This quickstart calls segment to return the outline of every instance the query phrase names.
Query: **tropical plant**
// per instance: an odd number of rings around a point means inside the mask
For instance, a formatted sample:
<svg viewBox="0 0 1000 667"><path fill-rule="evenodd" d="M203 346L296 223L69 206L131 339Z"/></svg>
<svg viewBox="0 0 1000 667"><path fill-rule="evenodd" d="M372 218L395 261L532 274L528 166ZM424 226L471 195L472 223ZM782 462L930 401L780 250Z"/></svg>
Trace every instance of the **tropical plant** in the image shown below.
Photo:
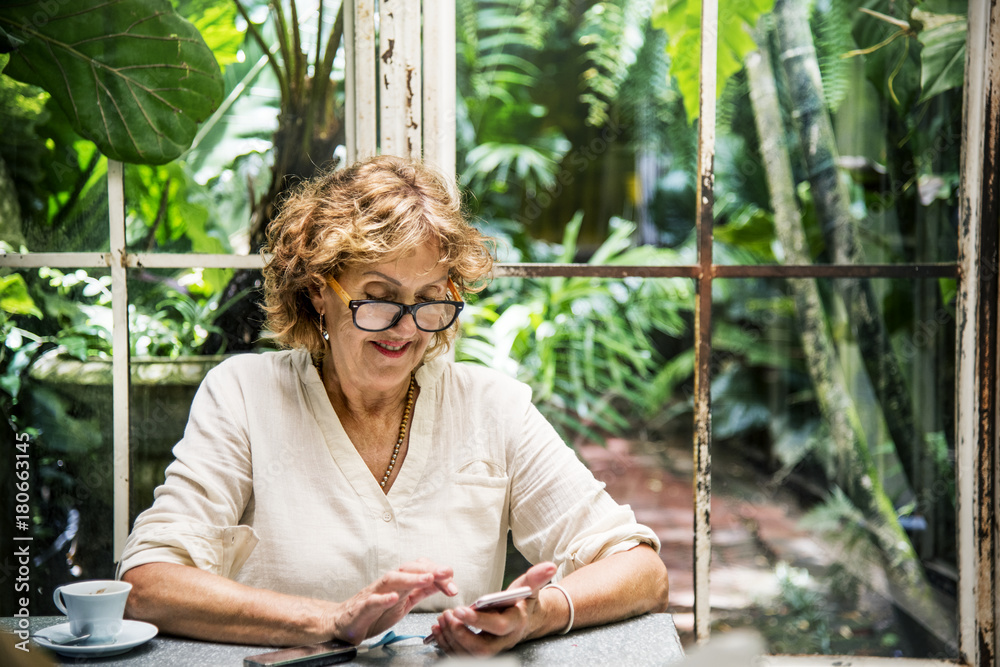
<svg viewBox="0 0 1000 667"><path fill-rule="evenodd" d="M584 13L575 34L576 42L587 48L584 54L585 61L589 66L582 72L580 101L588 105L587 124L600 127L612 121L610 112L628 75L630 68L638 61L638 54L647 38L644 28L648 21L651 8L649 2L598 2L588 7Z"/></svg>
<svg viewBox="0 0 1000 667"><path fill-rule="evenodd" d="M568 143L560 130L546 122L547 110L531 98L543 75L537 62L553 27L553 22L540 20L544 2L524 7L516 0L485 2L462 0L457 5L456 29L459 46L457 63L459 87L459 156L464 166L460 169L463 182L480 197L505 195L513 188L535 191L549 187L554 182L557 164L568 148Z"/></svg>
<svg viewBox="0 0 1000 667"><path fill-rule="evenodd" d="M6 371L0 377L0 390L15 398L18 394L21 382L20 373L30 360L21 351L24 344L23 330L18 327L11 316L42 318L42 313L28 292L27 286L22 276L17 273L0 277L0 333L5 343L0 349L0 367Z"/></svg>
<svg viewBox="0 0 1000 667"><path fill-rule="evenodd" d="M11 53L0 56L0 115L11 130L0 143L0 193L16 192L17 211L0 226L4 241L31 251L107 249L106 186L106 156L132 163L128 174L144 173L147 184L157 178L176 189L183 163L170 162L187 151L200 124L222 100L223 80L219 66L235 62L242 35L234 26L235 6L218 0L179 0L173 5L165 0L117 0L111 3L86 1L69 7L62 3L32 3L0 8L0 41ZM205 249L204 230L195 225L170 226L172 201L158 199L143 207L143 192L126 188L131 227L143 224L159 233L157 240L187 238L178 250ZM182 210L189 202L190 190L175 195ZM58 73L63 71L88 73L62 79ZM148 217L133 215L145 207ZM13 198L3 195L6 207ZM22 84L13 77L36 84Z"/></svg>
<svg viewBox="0 0 1000 667"><path fill-rule="evenodd" d="M481 363L522 379L532 387L535 402L570 443L578 436L601 443L608 433L636 432L634 420L662 406L658 403L652 406L647 386L663 362L653 342L656 336L684 337L687 326L684 312L690 308L690 283L681 279L601 279L582 277L562 277L546 279L498 279L482 297L469 305L457 351L458 359ZM678 261L674 251L649 247L630 247L635 224L617 219L610 235L589 260L589 265L662 265ZM572 262L582 218L579 213L567 225L562 245L550 249L554 256L541 258L560 263Z"/></svg>
<svg viewBox="0 0 1000 667"><path fill-rule="evenodd" d="M636 154L644 150L661 158L675 148L658 137L676 132L673 106L682 100L668 92L669 83L661 71L662 34L648 26L653 4L647 0L619 2L590 2L572 6L552 0L524 4L513 0L463 1L458 4L459 62L458 165L464 183L474 194L474 213L492 222L509 219L538 238L558 243L565 223L579 209L585 214L578 245L582 256L592 252L607 235L610 216L632 216ZM642 220L642 238L653 243L657 235L646 229L652 223Z"/></svg>
<svg viewBox="0 0 1000 667"><path fill-rule="evenodd" d="M688 120L693 122L699 115L699 102L701 42L701 0L669 0L658 4L652 20L655 27L665 30L669 37L667 52L670 62L670 74L676 81L683 98ZM726 3L725 11L720 11L718 17L717 94L721 94L730 78L742 69L745 56L757 48L749 31L756 26L758 19L770 11L774 4L774 0L732 0Z"/></svg>
<svg viewBox="0 0 1000 667"><path fill-rule="evenodd" d="M342 124L343 72L336 57L343 37L343 3L332 0L308 3L293 0L278 2L263 0L202 0L209 7L235 7L247 39L239 43L243 61L227 67L226 98L219 110L206 122L186 158L193 180L206 186L207 196L198 202L213 210L213 220L226 219L230 243L242 252L255 252L263 246L267 227L275 213L280 194L290 186L336 164L335 149L346 141ZM261 278L259 271L241 270L227 275L223 299L243 296L219 321L226 336L213 336L207 344L210 351L222 344L231 349L250 349L257 345L264 320L259 306Z"/></svg>
<svg viewBox="0 0 1000 667"><path fill-rule="evenodd" d="M276 128L271 139L271 176L268 191L261 194L255 203L249 234L251 247L256 249L263 245L265 230L275 212L278 195L297 179L308 179L334 162L334 149L344 141L340 110L342 99L339 87L344 75L335 72L335 61L343 35L343 6L341 2L320 0L308 14L299 10L299 0L284 2L262 2L258 0L233 0L241 18L246 24L248 38L258 47L261 60L272 74L280 92L280 106ZM235 96L245 92L244 88L234 92ZM306 37L314 32L314 40Z"/></svg>
<svg viewBox="0 0 1000 667"><path fill-rule="evenodd" d="M967 20L968 4L966 0L930 0L913 8L910 19L918 25L917 38L922 47L920 55L921 65L921 102L943 93L963 86L965 74Z"/></svg>
<svg viewBox="0 0 1000 667"><path fill-rule="evenodd" d="M0 279L0 306L3 310L4 347L0 349L0 360L11 354L22 361L12 364L3 376L4 389L15 396L18 380L28 361L40 352L55 349L61 354L84 361L91 359L110 359L112 355L111 277L104 272L93 275L82 269L66 272L51 268L40 268L28 284L22 274L11 274ZM132 297L133 307L129 311L130 352L133 357L151 356L173 358L200 354L208 335L220 332L216 321L237 299L221 300L221 291L205 296L189 293L182 283L169 285L159 280L151 280ZM28 328L25 317L42 320L41 325ZM186 277L188 282L201 282L197 272Z"/></svg>
<svg viewBox="0 0 1000 667"><path fill-rule="evenodd" d="M168 0L80 0L70 6L59 2L6 4L0 8L0 53L12 54L3 74L47 90L76 133L94 142L105 156L128 162L162 164L179 156L191 143L200 122L209 116L222 100L222 80L217 61L198 30L178 14Z"/></svg>

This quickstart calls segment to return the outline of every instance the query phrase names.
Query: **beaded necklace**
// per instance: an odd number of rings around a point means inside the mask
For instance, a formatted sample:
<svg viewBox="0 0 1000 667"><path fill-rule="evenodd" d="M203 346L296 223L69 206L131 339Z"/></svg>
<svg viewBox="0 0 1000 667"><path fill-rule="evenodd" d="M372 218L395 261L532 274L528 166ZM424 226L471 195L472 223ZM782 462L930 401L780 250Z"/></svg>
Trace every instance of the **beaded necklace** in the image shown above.
<svg viewBox="0 0 1000 667"><path fill-rule="evenodd" d="M401 446L405 439L409 420L412 412L416 384L414 375L411 373L410 380L407 392L406 404L398 436L391 459L379 485L384 489L391 474L394 468Z"/></svg>

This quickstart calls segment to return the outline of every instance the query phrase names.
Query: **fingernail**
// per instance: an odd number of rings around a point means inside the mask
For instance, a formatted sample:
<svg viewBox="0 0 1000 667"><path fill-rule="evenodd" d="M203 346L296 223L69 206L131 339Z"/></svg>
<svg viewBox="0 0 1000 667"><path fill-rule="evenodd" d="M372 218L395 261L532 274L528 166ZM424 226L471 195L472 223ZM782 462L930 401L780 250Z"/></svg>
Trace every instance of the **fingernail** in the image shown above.
<svg viewBox="0 0 1000 667"><path fill-rule="evenodd" d="M446 590L449 595L453 596L458 594L458 589L456 585L452 582L448 582L447 587L446 585Z"/></svg>
<svg viewBox="0 0 1000 667"><path fill-rule="evenodd" d="M467 620L469 611L466 608L460 607L453 610L454 615L460 620L463 621Z"/></svg>

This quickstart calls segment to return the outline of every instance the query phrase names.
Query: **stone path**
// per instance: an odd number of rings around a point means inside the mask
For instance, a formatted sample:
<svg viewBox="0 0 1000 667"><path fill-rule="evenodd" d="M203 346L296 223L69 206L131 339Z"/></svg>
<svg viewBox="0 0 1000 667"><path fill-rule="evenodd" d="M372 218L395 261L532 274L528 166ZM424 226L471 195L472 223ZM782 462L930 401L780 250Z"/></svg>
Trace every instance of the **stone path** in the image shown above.
<svg viewBox="0 0 1000 667"><path fill-rule="evenodd" d="M798 526L801 512L790 497L779 489L762 488L758 477L740 463L727 460L721 457L713 459L712 534L712 562L710 578L710 597L713 613L745 609L756 603L765 604L779 592L774 566L782 561L797 567L821 568L828 564L823 548ZM662 540L661 556L670 572L670 609L685 645L693 644L693 531L692 459L690 446L643 443L610 438L606 446L582 444L576 448L597 478L605 482L609 492L618 502L630 504L640 522L650 526Z"/></svg>

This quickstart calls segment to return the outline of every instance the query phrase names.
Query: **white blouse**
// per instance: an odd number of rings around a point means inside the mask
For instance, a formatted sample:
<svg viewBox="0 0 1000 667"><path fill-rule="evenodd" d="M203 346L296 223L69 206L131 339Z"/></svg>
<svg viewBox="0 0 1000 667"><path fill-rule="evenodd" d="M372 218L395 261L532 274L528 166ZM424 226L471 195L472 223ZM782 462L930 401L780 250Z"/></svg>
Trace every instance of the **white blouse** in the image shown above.
<svg viewBox="0 0 1000 667"><path fill-rule="evenodd" d="M590 562L644 543L659 549L659 540L648 527L638 524L630 507L617 504L531 403L528 386L492 370L438 358L422 366L415 375L421 389L412 416L409 445L395 481L386 495L348 438L330 402L321 379L305 350L235 355L208 373L194 400L186 430L152 506L138 517L125 547L119 574L147 562L166 562L192 565L255 587L335 601L345 600L386 572L421 556L454 569L458 598L435 595L423 601L416 610L435 611L465 603L501 587L506 555L506 533L511 530L516 547L531 562L554 561L560 578Z"/></svg>

